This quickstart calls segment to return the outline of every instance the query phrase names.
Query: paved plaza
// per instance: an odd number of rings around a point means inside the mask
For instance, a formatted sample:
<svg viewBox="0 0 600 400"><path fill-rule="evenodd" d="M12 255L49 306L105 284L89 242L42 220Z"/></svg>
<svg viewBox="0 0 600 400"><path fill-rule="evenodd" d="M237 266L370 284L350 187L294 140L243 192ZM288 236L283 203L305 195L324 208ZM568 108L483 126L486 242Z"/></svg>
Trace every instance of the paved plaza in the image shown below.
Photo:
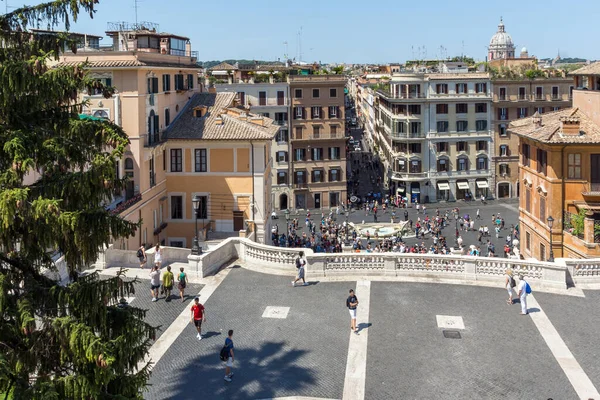
<svg viewBox="0 0 600 400"><path fill-rule="evenodd" d="M507 306L505 289L475 286L382 281L310 281L308 286L292 287L288 276L278 276L251 271L234 262L216 275L217 281L189 286L188 295L198 293L207 310L207 320L203 327L204 339L197 341L194 327L189 323L189 300L184 305L178 301L152 303L143 281L132 304L149 310L148 321L166 327L152 350L154 366L146 399L261 399L288 398L351 399L578 399L585 393L598 400L596 388L600 388L600 352L594 340L595 327L600 326L600 292L584 290L585 297L537 292L530 298L530 315L521 317L519 305ZM224 382L224 363L219 360L219 353L229 329L234 329L235 359L233 383ZM355 288L359 301L358 313L359 335L351 334L349 316L345 303L349 288ZM445 338L444 331L460 334L460 338ZM154 347L165 347L156 353Z"/></svg>

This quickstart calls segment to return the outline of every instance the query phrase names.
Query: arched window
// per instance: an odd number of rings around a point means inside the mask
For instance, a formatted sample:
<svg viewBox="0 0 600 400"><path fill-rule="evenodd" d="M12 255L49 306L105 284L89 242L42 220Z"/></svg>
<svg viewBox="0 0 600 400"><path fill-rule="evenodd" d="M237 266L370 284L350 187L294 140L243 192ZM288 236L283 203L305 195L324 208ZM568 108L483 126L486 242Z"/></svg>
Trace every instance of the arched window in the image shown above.
<svg viewBox="0 0 600 400"><path fill-rule="evenodd" d="M125 170L132 170L134 169L134 165L133 160L132 158L126 158L125 161Z"/></svg>

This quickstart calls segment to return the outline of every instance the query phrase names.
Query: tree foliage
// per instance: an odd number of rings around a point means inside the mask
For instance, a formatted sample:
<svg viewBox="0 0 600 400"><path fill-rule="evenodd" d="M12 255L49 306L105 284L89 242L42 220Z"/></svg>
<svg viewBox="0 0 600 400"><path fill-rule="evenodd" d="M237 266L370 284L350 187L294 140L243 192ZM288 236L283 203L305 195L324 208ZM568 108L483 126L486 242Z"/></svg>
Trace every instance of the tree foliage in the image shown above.
<svg viewBox="0 0 600 400"><path fill-rule="evenodd" d="M56 27L62 23L66 28L84 12L93 17L96 0L57 0L42 4L20 8L0 17L0 192L0 367L0 392L15 399L67 399L140 398L149 374L148 365L141 364L154 336L154 329L143 321L144 311L128 307L116 307L118 300L133 293L134 286L120 275L103 281L95 274L80 276L80 269L94 263L100 251L114 237L129 237L138 226L108 212L101 205L110 199L115 191L124 188L125 182L116 178L115 163L124 153L129 143L128 137L120 127L107 121L78 117L84 106L78 95L83 89L101 89L106 98L114 93L113 88L103 87L88 74L84 64L72 67L49 68L47 61L58 58L61 49L70 48L76 51L76 44L67 34L37 35L28 30L38 27ZM65 257L72 282L64 287L45 273L56 268L52 256L57 252Z"/></svg>

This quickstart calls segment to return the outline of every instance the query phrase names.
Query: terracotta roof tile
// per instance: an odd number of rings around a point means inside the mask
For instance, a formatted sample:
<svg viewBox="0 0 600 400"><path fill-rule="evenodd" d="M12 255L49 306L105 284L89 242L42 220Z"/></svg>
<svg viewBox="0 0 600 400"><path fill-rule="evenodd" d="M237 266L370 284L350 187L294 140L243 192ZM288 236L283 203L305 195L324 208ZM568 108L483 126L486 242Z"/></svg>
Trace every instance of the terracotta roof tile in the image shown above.
<svg viewBox="0 0 600 400"><path fill-rule="evenodd" d="M600 75L600 62L595 62L588 65L582 67L569 73L569 75Z"/></svg>
<svg viewBox="0 0 600 400"><path fill-rule="evenodd" d="M128 60L108 60L88 61L88 68L92 69L97 68L112 68L135 67L162 67L187 68L201 69L195 65L191 65L171 63L150 62L146 62L135 59L130 59ZM57 64L53 67L66 67L80 65L86 61L65 61Z"/></svg>
<svg viewBox="0 0 600 400"><path fill-rule="evenodd" d="M228 140L272 140L279 130L279 126L273 124L273 120L249 113L244 109L234 108L233 103L236 93L223 92L221 93L200 93L193 96L182 111L168 127L164 134L166 139ZM249 117L262 118L263 126L259 125L244 119L240 119L227 113L228 109L234 113L244 113ZM203 117L194 117L194 107L208 106L207 114ZM217 125L217 118L222 118L222 124Z"/></svg>
<svg viewBox="0 0 600 400"><path fill-rule="evenodd" d="M233 65L230 64L226 62L221 62L221 63L212 67L208 68L209 71L220 70L237 70L237 68Z"/></svg>

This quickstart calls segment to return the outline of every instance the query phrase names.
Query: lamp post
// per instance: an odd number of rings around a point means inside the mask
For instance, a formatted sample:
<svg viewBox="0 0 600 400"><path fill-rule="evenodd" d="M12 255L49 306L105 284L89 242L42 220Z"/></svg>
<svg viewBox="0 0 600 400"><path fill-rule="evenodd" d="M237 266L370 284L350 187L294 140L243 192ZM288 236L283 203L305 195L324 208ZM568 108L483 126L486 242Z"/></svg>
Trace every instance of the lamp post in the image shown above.
<svg viewBox="0 0 600 400"><path fill-rule="evenodd" d="M202 253L202 249L199 245L198 238L198 225L197 227L198 219L198 212L201 199L198 195L195 195L192 200L193 207L195 215L195 235L193 240L193 244L191 252L192 255L201 255Z"/></svg>
<svg viewBox="0 0 600 400"><path fill-rule="evenodd" d="M349 245L348 238L349 225L348 222L349 212L347 209L345 212L345 223L346 221L345 230L345 243L343 243L347 246Z"/></svg>
<svg viewBox="0 0 600 400"><path fill-rule="evenodd" d="M552 229L554 221L554 219L552 216L548 216L547 221L547 222L549 229L549 239L550 249L549 262L554 262L554 256L552 242Z"/></svg>

